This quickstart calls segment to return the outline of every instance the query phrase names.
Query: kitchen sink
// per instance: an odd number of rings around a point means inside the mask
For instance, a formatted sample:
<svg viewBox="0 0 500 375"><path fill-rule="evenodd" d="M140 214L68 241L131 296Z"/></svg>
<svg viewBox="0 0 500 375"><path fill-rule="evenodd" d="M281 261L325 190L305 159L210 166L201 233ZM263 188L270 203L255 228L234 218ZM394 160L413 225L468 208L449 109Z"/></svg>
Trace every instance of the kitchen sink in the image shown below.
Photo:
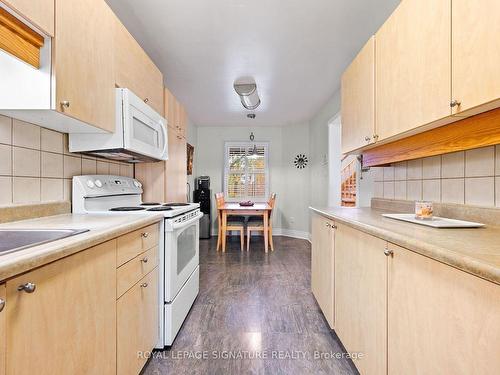
<svg viewBox="0 0 500 375"><path fill-rule="evenodd" d="M38 245L54 241L86 232L89 230L87 229L61 229L57 230L53 229L0 229L0 255L24 249Z"/></svg>

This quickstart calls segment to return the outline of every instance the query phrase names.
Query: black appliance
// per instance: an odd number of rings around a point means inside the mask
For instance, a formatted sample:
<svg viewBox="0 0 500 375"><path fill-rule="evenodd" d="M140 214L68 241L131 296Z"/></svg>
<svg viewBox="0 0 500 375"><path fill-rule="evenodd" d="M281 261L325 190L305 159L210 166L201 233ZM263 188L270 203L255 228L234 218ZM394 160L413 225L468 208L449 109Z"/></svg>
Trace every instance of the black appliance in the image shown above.
<svg viewBox="0 0 500 375"><path fill-rule="evenodd" d="M210 177L206 176L201 176L195 179L195 185L196 188L193 192L193 201L200 204L200 210L204 215L200 220L200 239L209 239L211 236L211 200L210 181Z"/></svg>

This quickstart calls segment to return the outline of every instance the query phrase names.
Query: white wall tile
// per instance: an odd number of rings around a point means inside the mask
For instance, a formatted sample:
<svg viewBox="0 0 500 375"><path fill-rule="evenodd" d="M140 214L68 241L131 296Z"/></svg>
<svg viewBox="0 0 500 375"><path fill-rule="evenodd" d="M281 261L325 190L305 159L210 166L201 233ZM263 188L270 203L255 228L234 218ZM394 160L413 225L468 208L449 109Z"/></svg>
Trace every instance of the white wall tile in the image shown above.
<svg viewBox="0 0 500 375"><path fill-rule="evenodd" d="M495 205L495 184L494 177L481 177L477 178L465 178L465 204L472 205L483 206L487 206L491 207Z"/></svg>
<svg viewBox="0 0 500 375"><path fill-rule="evenodd" d="M407 162L407 176L408 180L418 180L422 179L422 159L419 159L415 160L411 160Z"/></svg>
<svg viewBox="0 0 500 375"><path fill-rule="evenodd" d="M397 181L402 181L407 179L407 162L399 162L401 163L396 163L394 167L394 179Z"/></svg>
<svg viewBox="0 0 500 375"><path fill-rule="evenodd" d="M41 151L48 151L58 153L63 153L63 134L49 129L41 128Z"/></svg>
<svg viewBox="0 0 500 375"><path fill-rule="evenodd" d="M109 165L110 163L100 160L97 160L97 174L100 174L105 175L109 174Z"/></svg>
<svg viewBox="0 0 500 375"><path fill-rule="evenodd" d="M132 164L121 164L120 167L120 175L122 176L134 178L134 169Z"/></svg>
<svg viewBox="0 0 500 375"><path fill-rule="evenodd" d="M120 168L119 164L111 163L109 165L109 174L112 175L119 175L120 173Z"/></svg>
<svg viewBox="0 0 500 375"><path fill-rule="evenodd" d="M8 144L12 144L12 120L11 118L0 115L0 143Z"/></svg>
<svg viewBox="0 0 500 375"><path fill-rule="evenodd" d="M383 170L384 181L393 181L394 179L394 167L392 166L387 166L389 167L384 167Z"/></svg>
<svg viewBox="0 0 500 375"><path fill-rule="evenodd" d="M382 198L384 197L384 193L383 191L384 187L384 183L379 181L375 181L377 182L374 182L374 197L377 198Z"/></svg>
<svg viewBox="0 0 500 375"><path fill-rule="evenodd" d="M384 188L383 186L384 192L384 198L387 199L394 199L395 194L394 186L394 182L392 181L388 181L384 182Z"/></svg>
<svg viewBox="0 0 500 375"><path fill-rule="evenodd" d="M40 149L41 129L39 126L28 123L18 120L14 119L13 122L13 138L12 136L13 145L35 149Z"/></svg>
<svg viewBox="0 0 500 375"><path fill-rule="evenodd" d="M434 179L432 180L423 180L422 191L423 200L435 202L440 202L441 200L441 180L439 179Z"/></svg>
<svg viewBox="0 0 500 375"><path fill-rule="evenodd" d="M465 152L461 151L463 152L458 152L446 154L442 155L442 178L456 178L465 176Z"/></svg>
<svg viewBox="0 0 500 375"><path fill-rule="evenodd" d="M64 174L64 178L71 178L76 175L81 175L81 167L82 163L80 157L76 157L65 155L64 156L63 162Z"/></svg>
<svg viewBox="0 0 500 375"><path fill-rule="evenodd" d="M495 146L486 147L472 150L465 151L465 177L484 177L493 176L495 171Z"/></svg>
<svg viewBox="0 0 500 375"><path fill-rule="evenodd" d="M496 152L495 169L495 175L500 176L500 145L497 145L496 148Z"/></svg>
<svg viewBox="0 0 500 375"><path fill-rule="evenodd" d="M495 187L496 207L500 207L500 177L496 177L495 180Z"/></svg>
<svg viewBox="0 0 500 375"><path fill-rule="evenodd" d="M95 159L91 160L91 159L82 158L82 175L92 175L97 173L97 163Z"/></svg>
<svg viewBox="0 0 500 375"><path fill-rule="evenodd" d="M41 155L41 177L62 178L63 176L63 154L58 154L47 152L42 152Z"/></svg>
<svg viewBox="0 0 500 375"><path fill-rule="evenodd" d="M425 158L422 161L422 173L423 179L434 179L441 178L441 156L435 156L431 157Z"/></svg>
<svg viewBox="0 0 500 375"><path fill-rule="evenodd" d="M457 178L453 179L441 179L442 202L444 203L465 204L465 178Z"/></svg>
<svg viewBox="0 0 500 375"><path fill-rule="evenodd" d="M41 152L37 150L30 149L18 147L13 147L13 176L40 177L40 160Z"/></svg>
<svg viewBox="0 0 500 375"><path fill-rule="evenodd" d="M0 144L0 175L12 175L12 147L13 146Z"/></svg>
<svg viewBox="0 0 500 375"><path fill-rule="evenodd" d="M372 168L371 168L373 175L374 182L375 181L383 181L384 175L383 171L383 167L374 167Z"/></svg>
<svg viewBox="0 0 500 375"><path fill-rule="evenodd" d="M7 205L11 205L12 203L12 177L10 177L0 176L0 205L4 206Z"/></svg>
<svg viewBox="0 0 500 375"><path fill-rule="evenodd" d="M394 188L394 198L400 200L406 200L407 186L407 181L405 180L403 181L395 181Z"/></svg>
<svg viewBox="0 0 500 375"><path fill-rule="evenodd" d="M13 177L13 203L29 203L40 202L41 199L40 194L40 178L18 177Z"/></svg>
<svg viewBox="0 0 500 375"><path fill-rule="evenodd" d="M407 181L407 200L421 200L422 198L422 180L411 180Z"/></svg>
<svg viewBox="0 0 500 375"><path fill-rule="evenodd" d="M66 201L71 201L72 197L72 180L70 179L64 179L63 182L63 199Z"/></svg>
<svg viewBox="0 0 500 375"><path fill-rule="evenodd" d="M41 178L41 202L54 201L63 201L63 179L53 179Z"/></svg>

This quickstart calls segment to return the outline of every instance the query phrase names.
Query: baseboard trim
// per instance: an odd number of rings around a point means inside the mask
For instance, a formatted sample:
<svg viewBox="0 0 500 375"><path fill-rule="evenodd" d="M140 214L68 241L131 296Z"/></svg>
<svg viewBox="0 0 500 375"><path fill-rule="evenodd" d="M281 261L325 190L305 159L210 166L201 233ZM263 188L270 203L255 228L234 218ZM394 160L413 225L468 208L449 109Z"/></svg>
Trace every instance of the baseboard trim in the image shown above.
<svg viewBox="0 0 500 375"><path fill-rule="evenodd" d="M294 230L279 228L273 228L273 235L278 236L283 236L307 240L311 243L311 236L309 232L303 231ZM238 236L240 232L233 231L228 234L231 236ZM258 233L260 232L255 232L251 234L254 236L263 235ZM216 232L212 232L212 236L215 237L219 234Z"/></svg>

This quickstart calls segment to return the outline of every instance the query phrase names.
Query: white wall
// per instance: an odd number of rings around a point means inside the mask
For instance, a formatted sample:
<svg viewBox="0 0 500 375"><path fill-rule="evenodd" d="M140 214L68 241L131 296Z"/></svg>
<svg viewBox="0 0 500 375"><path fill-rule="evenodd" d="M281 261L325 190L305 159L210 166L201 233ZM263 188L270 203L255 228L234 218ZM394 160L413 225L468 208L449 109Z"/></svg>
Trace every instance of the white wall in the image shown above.
<svg viewBox="0 0 500 375"><path fill-rule="evenodd" d="M212 193L223 191L224 151L224 142L229 141L248 141L250 132L254 133L256 141L264 141L269 142L270 191L277 193L277 202L273 220L273 224L276 234L282 233L305 237L309 231L309 224L308 211L310 192L310 167L300 170L294 168L293 159L296 154L303 153L309 156L309 128L307 123L281 127L213 127L197 126L197 133L198 144L195 153L196 175L210 175ZM216 230L216 222L215 205L212 203L212 212L213 230Z"/></svg>

